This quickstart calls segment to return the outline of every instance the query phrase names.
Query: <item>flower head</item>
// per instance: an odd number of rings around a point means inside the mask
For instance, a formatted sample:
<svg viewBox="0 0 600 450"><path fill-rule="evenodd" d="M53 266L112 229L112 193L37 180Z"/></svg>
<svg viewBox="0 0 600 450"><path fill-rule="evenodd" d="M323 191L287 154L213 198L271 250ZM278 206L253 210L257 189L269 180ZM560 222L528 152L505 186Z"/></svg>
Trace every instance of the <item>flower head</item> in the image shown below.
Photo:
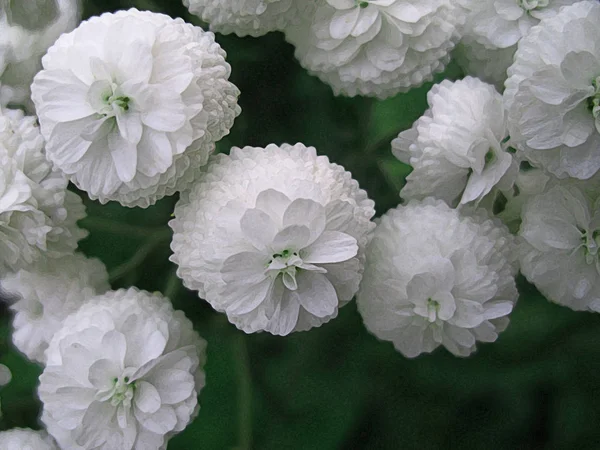
<svg viewBox="0 0 600 450"><path fill-rule="evenodd" d="M8 270L15 271L44 257L59 257L73 252L79 240L86 236L86 232L77 227L76 222L85 216L85 210L79 197L67 190L67 181L59 172L54 172L45 157L43 139L33 117L25 116L19 111L0 109L0 272Z"/></svg>
<svg viewBox="0 0 600 450"><path fill-rule="evenodd" d="M33 104L30 98L30 87L35 75L41 68L41 58L61 34L73 30L80 19L81 12L78 0L54 0L50 1L36 0L28 0L19 2L3 1L0 10L0 69L0 106L15 105L26 107L29 111L33 112Z"/></svg>
<svg viewBox="0 0 600 450"><path fill-rule="evenodd" d="M523 274L550 300L577 310L591 310L600 312L600 215L598 207L600 196L600 180L597 176L585 182L567 181L552 185L544 192L529 199L523 207L523 220L520 233L527 243L521 253L521 265Z"/></svg>
<svg viewBox="0 0 600 450"><path fill-rule="evenodd" d="M557 15L541 22L520 42L514 63L510 68L504 96L508 111L509 129L512 143L534 164L562 178L568 176L584 179L592 177L600 168L600 110L598 106L600 99L600 33L597 26L600 20L600 4L596 1L584 1L563 8Z"/></svg>
<svg viewBox="0 0 600 450"><path fill-rule="evenodd" d="M330 85L336 94L355 95L368 95L383 98L391 96L432 79L434 73L442 71L450 58L449 53L454 47L458 39L457 26L464 21L463 10L448 0L324 0L318 4L316 11L297 26L286 28L286 36L296 47L296 56L304 67Z"/></svg>
<svg viewBox="0 0 600 450"><path fill-rule="evenodd" d="M0 432L0 447L4 450L58 450L55 441L44 431L36 431L29 429L16 428L6 431Z"/></svg>
<svg viewBox="0 0 600 450"><path fill-rule="evenodd" d="M478 203L495 188L506 189L512 187L517 173L517 165L508 151L506 121L502 97L493 87L475 78L468 77L461 81L451 82L446 80L432 88L428 95L430 109L408 130L399 134L398 138L392 142L393 153L402 161L413 166L414 170L407 178L407 183L402 192L402 197L421 199L431 196L442 199L451 206L458 204Z"/></svg>
<svg viewBox="0 0 600 450"><path fill-rule="evenodd" d="M15 315L13 323L14 331L12 336L15 346L30 359L44 364L46 359L44 352L53 336L61 327L66 317L75 312L90 298L109 289L107 270L99 260L86 258L81 253L52 260L44 260L28 268L6 276L0 283L3 292L18 300L10 306Z"/></svg>
<svg viewBox="0 0 600 450"><path fill-rule="evenodd" d="M263 35L270 31L283 30L291 23L295 22L301 14L307 14L308 9L313 7L315 2L311 0L192 0L184 0L184 3L192 13L200 17L204 21L209 23L212 31L227 34L234 33L240 36L250 35L255 37Z"/></svg>
<svg viewBox="0 0 600 450"><path fill-rule="evenodd" d="M445 203L429 198L420 203L413 201L390 211L383 216L375 231L375 235L367 251L367 266L357 299L359 310L368 329L379 338L393 342L396 349L411 358L425 352L431 352L441 344L457 356L467 356L475 350L476 341L493 342L508 323L508 315L512 310L518 295L514 278L517 271L513 240L505 227L482 212L475 212L465 215L448 207Z"/></svg>
<svg viewBox="0 0 600 450"><path fill-rule="evenodd" d="M165 449L169 438L183 430L198 411L197 395L204 385L205 342L195 332L190 321L180 312L173 310L169 301L163 297L134 289L111 292L94 298L66 320L62 329L54 335L47 352L47 365L40 379L39 395L43 403L42 421L63 448L86 448L132 450Z"/></svg>
<svg viewBox="0 0 600 450"><path fill-rule="evenodd" d="M228 81L230 67L225 61L225 53L214 40L214 34L164 15L133 10L95 17L83 23L73 32L62 36L43 59L44 70L36 76L32 90L43 134L47 141L47 157L76 184L93 198L105 202L114 199L127 206L148 206L164 196L185 188L194 177L198 167L205 164L217 141L227 134L240 110L237 104L238 89Z"/></svg>
<svg viewBox="0 0 600 450"><path fill-rule="evenodd" d="M268 331L274 334L284 335L318 326L335 317L339 308L352 299L358 288L364 262L364 249L372 229L373 203L343 168L329 162L325 156L317 157L315 149L298 144L278 147L233 149L230 156L218 155L208 166L194 189L178 203L171 226L174 230L173 259L179 266L178 273L188 287L195 289L217 310L225 312L235 325L247 332Z"/></svg>

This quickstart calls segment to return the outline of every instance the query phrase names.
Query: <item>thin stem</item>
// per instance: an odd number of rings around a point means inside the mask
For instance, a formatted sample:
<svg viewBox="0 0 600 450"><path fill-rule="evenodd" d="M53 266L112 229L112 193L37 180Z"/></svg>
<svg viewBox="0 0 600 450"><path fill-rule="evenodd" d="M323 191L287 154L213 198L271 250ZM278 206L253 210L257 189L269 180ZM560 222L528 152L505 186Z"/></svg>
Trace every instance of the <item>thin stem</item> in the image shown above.
<svg viewBox="0 0 600 450"><path fill-rule="evenodd" d="M155 237L159 235L166 235L171 233L170 229L163 227L146 228L134 225L127 224L99 217L87 217L80 222L81 226L91 232L102 232L117 235L125 235L129 237L146 238Z"/></svg>
<svg viewBox="0 0 600 450"><path fill-rule="evenodd" d="M149 238L147 242L139 248L132 258L109 272L109 278L111 283L121 278L142 265L148 256L163 242L167 239L169 235L164 235L160 234L153 237Z"/></svg>
<svg viewBox="0 0 600 450"><path fill-rule="evenodd" d="M249 358L245 335L240 332L237 337L237 359L238 394L239 414L239 426L238 431L239 437L239 445L236 450L251 450L252 446L252 385Z"/></svg>
<svg viewBox="0 0 600 450"><path fill-rule="evenodd" d="M174 269L169 276L163 292L164 296L168 298L172 301L176 298L182 286L181 281L178 277Z"/></svg>

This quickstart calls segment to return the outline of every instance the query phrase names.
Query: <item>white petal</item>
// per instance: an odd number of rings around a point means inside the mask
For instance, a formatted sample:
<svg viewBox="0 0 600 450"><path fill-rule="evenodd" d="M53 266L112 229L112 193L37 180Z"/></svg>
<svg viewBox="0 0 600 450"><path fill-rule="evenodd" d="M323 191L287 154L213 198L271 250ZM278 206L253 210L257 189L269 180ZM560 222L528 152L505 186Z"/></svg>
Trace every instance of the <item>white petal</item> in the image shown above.
<svg viewBox="0 0 600 450"><path fill-rule="evenodd" d="M241 229L245 236L256 249L263 250L269 246L273 241L278 231L277 227L269 215L261 210L257 209L249 209L243 216L240 222Z"/></svg>
<svg viewBox="0 0 600 450"><path fill-rule="evenodd" d="M285 228L274 237L271 247L274 253L278 253L285 250L298 251L306 246L310 238L310 230L305 226L292 225Z"/></svg>
<svg viewBox="0 0 600 450"><path fill-rule="evenodd" d="M334 263L346 261L356 256L358 252L358 247L356 239L347 234L335 231L325 231L321 236L308 247L302 250L301 255L303 261L310 263Z"/></svg>
<svg viewBox="0 0 600 450"><path fill-rule="evenodd" d="M302 271L296 277L298 285L297 291L293 292L291 298L295 298L305 310L317 317L326 317L332 315L338 307L338 299L335 290L329 280L322 274L312 272Z"/></svg>
<svg viewBox="0 0 600 450"><path fill-rule="evenodd" d="M151 414L157 411L161 405L161 398L156 388L151 384L140 379L136 384L134 401L137 408L144 413Z"/></svg>

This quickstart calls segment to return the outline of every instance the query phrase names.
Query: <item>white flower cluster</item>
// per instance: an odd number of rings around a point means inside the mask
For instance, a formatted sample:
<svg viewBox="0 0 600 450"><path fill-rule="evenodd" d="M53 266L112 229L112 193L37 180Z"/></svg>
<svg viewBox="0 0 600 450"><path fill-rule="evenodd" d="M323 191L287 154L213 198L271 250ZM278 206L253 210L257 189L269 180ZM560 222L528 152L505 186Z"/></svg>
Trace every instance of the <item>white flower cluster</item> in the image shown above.
<svg viewBox="0 0 600 450"><path fill-rule="evenodd" d="M170 224L174 231L172 260L179 265L178 273L188 288L197 290L216 310L225 312L231 322L246 332L267 331L274 334L283 335L319 326L337 316L338 309L350 301L358 289L364 265L364 251L374 225L370 220L374 214L373 203L342 167L331 163L325 156L317 156L314 148L298 144L257 148L233 148L230 156L220 155L214 158L191 191L182 196L175 210L175 218Z"/></svg>
<svg viewBox="0 0 600 450"><path fill-rule="evenodd" d="M62 33L70 31L76 26L80 18L79 0L38 0L14 1L2 0L0 12L0 106L17 105L26 107L29 111L33 111L33 104L30 98L30 86L36 73L41 69L41 58L47 50Z"/></svg>
<svg viewBox="0 0 600 450"><path fill-rule="evenodd" d="M17 428L6 431L0 432L0 447L4 450L59 450L54 440L44 431L36 431L29 429L24 429Z"/></svg>
<svg viewBox="0 0 600 450"><path fill-rule="evenodd" d="M56 258L73 252L79 240L86 236L85 232L77 227L76 222L85 216L84 206L78 196L66 190L68 182L63 175L53 170L44 153L44 142L34 117L24 115L21 111L0 109L0 275L9 270L15 271L46 257Z"/></svg>
<svg viewBox="0 0 600 450"><path fill-rule="evenodd" d="M186 188L195 176L199 167L205 164L217 141L227 134L240 110L237 104L238 89L228 81L230 67L225 60L225 53L215 41L213 34L165 15L131 10L91 18L69 34L62 35L43 58L44 69L36 77L32 86L33 100L36 105L42 132L47 142L47 158L92 198L105 202L115 200L126 206L148 207L161 198Z"/></svg>
<svg viewBox="0 0 600 450"><path fill-rule="evenodd" d="M234 33L240 36L260 36L272 31L283 30L291 24L296 23L299 19L314 9L316 5L316 0L183 0L183 3L187 6L191 13L200 17L203 21L208 22L212 31L227 34Z"/></svg>
<svg viewBox="0 0 600 450"><path fill-rule="evenodd" d="M536 25L542 20L552 17L557 14L561 7L575 3L580 0L461 0L468 11L467 20L460 46L457 52L458 60L463 67L468 73L494 85L501 90L507 77L507 70L512 64L518 42Z"/></svg>
<svg viewBox="0 0 600 450"><path fill-rule="evenodd" d="M518 296L514 278L517 270L516 255L513 239L506 228L490 219L484 213L462 214L439 200L427 199L422 202L413 202L390 211L382 217L367 253L367 267L357 300L359 309L368 329L381 339L392 341L397 349L408 357L414 357L424 352L431 352L441 344L457 356L467 356L474 351L476 341L493 342L508 324L508 315L512 310Z"/></svg>

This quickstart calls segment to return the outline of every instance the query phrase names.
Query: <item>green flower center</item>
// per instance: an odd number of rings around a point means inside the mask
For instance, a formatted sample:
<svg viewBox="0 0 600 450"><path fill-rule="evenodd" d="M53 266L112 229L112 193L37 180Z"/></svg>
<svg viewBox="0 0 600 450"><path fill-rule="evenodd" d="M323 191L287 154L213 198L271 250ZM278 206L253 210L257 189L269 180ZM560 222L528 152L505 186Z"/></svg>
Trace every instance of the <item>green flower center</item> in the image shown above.
<svg viewBox="0 0 600 450"><path fill-rule="evenodd" d="M524 10L528 12L531 11L541 9L547 7L549 4L550 0L517 0L517 4Z"/></svg>
<svg viewBox="0 0 600 450"><path fill-rule="evenodd" d="M126 407L130 407L135 391L136 387L135 382L131 382L129 377L125 376L127 377L121 378L113 378L113 388L111 393L110 400L112 406L118 406L122 404Z"/></svg>
<svg viewBox="0 0 600 450"><path fill-rule="evenodd" d="M369 6L369 2L367 1L361 0L357 0L357 6L364 9L365 8Z"/></svg>
<svg viewBox="0 0 600 450"><path fill-rule="evenodd" d="M588 104L589 108L592 112L593 116L598 120L600 120L600 75L592 81L592 85L595 89L595 93L588 100Z"/></svg>
<svg viewBox="0 0 600 450"><path fill-rule="evenodd" d="M108 106L115 106L125 111L129 111L130 98L126 96L118 96L114 94L112 95L108 95L103 98L103 102Z"/></svg>

